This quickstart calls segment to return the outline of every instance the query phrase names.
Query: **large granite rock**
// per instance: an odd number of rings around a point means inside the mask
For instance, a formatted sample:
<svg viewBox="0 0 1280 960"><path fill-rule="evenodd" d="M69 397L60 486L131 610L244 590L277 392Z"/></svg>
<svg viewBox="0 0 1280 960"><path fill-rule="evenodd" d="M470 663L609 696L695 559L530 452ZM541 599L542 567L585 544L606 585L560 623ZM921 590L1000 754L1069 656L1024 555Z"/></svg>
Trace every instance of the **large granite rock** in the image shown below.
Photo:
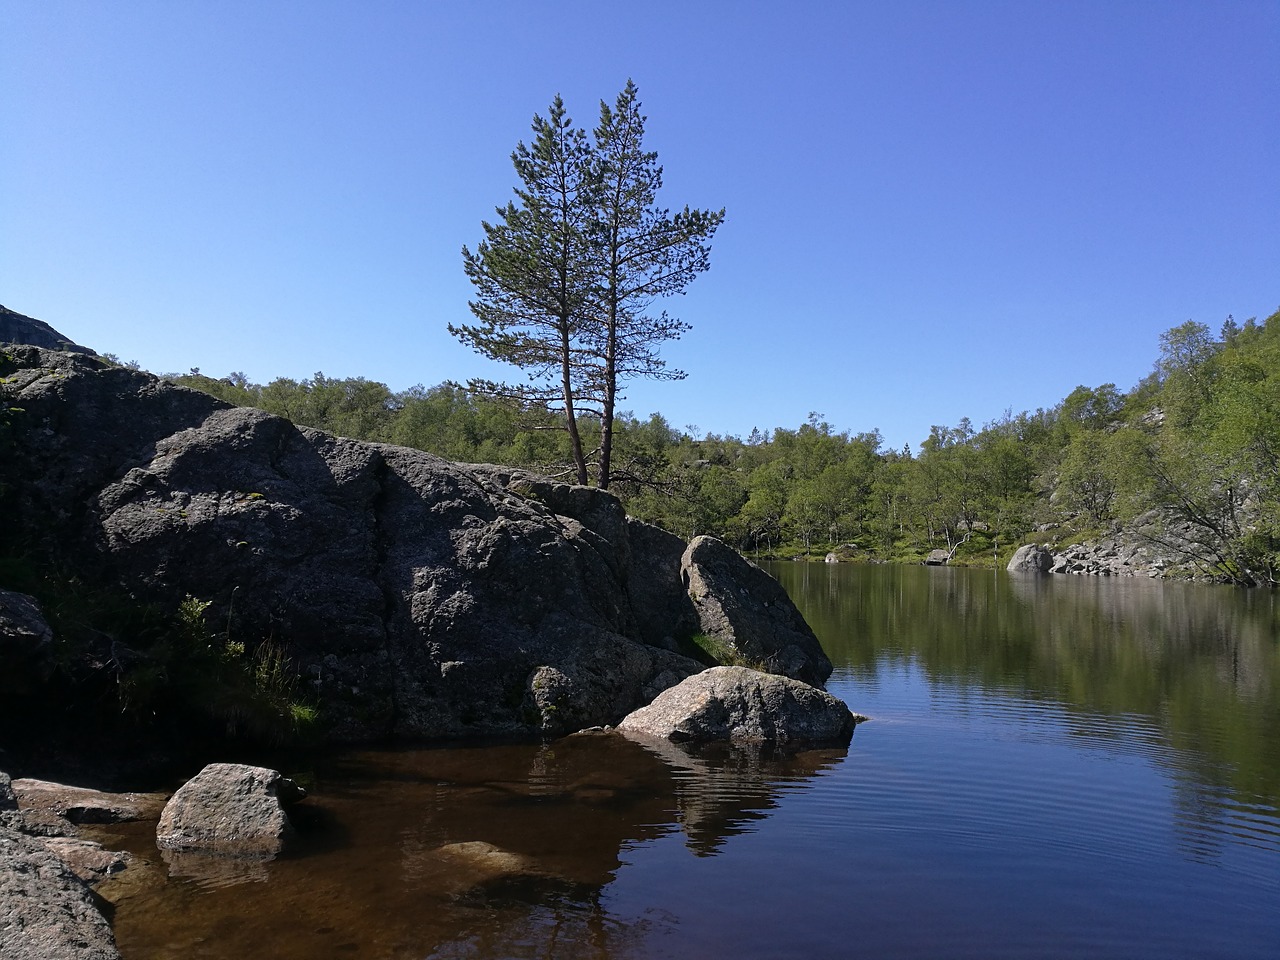
<svg viewBox="0 0 1280 960"><path fill-rule="evenodd" d="M1052 553L1047 547L1036 544L1028 544L1018 548L1007 565L1007 572L1022 574L1028 573L1033 574L1049 573L1054 563L1054 558Z"/></svg>
<svg viewBox="0 0 1280 960"><path fill-rule="evenodd" d="M157 825L157 844L161 849L254 859L269 859L279 853L294 831L282 804L282 793L286 799L297 792L297 788L276 770L239 764L216 763L208 765L196 776L179 788L164 807Z"/></svg>
<svg viewBox="0 0 1280 960"><path fill-rule="evenodd" d="M119 956L110 927L88 886L42 841L0 826L0 956L7 960L118 960Z"/></svg>
<svg viewBox="0 0 1280 960"><path fill-rule="evenodd" d="M734 649L739 655L762 664L770 671L820 687L833 670L815 635L776 580L717 539L703 535L690 542L681 559L681 570L702 631Z"/></svg>
<svg viewBox="0 0 1280 960"><path fill-rule="evenodd" d="M804 744L848 744L859 719L843 702L826 692L796 680L741 667L716 667L690 678L660 694L651 704L624 717L617 729L623 733L678 742L724 741L745 743Z"/></svg>
<svg viewBox="0 0 1280 960"><path fill-rule="evenodd" d="M50 349L96 355L93 351L74 342L44 322L18 313L0 305L0 343L16 343L33 345Z"/></svg>
<svg viewBox="0 0 1280 960"><path fill-rule="evenodd" d="M286 651L337 739L565 732L615 722L665 687L703 668L673 649L695 630L724 631L745 654L820 684L831 669L811 633L776 582L719 544L690 552L683 570L698 598L692 602L681 579L682 541L626 519L612 494L549 482L512 469L453 464L421 451L338 438L81 355L20 346L7 348L0 399L22 408L8 437L14 454L0 458L0 488L7 488L16 534L86 580L171 609L186 595L210 602L205 620L248 647L268 637Z"/></svg>

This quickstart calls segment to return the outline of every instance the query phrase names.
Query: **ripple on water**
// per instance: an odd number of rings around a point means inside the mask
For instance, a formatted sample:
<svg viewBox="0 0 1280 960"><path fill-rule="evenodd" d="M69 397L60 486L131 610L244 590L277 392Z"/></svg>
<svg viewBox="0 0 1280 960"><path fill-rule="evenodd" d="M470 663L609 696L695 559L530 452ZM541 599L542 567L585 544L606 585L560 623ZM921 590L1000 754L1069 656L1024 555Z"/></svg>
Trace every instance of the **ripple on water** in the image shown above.
<svg viewBox="0 0 1280 960"><path fill-rule="evenodd" d="M846 676L834 677L828 689L874 719L859 728L849 763L855 771L824 790L809 827L817 831L832 818L855 815L866 829L909 834L937 828L950 842L981 846L1018 842L1043 852L1090 853L1104 850L1110 861L1142 862L1161 854L1171 841L1186 853L1214 851L1226 843L1238 843L1274 854L1280 852L1280 812L1261 797L1245 803L1231 790L1205 781L1198 773L1210 762L1170 743L1156 718L1132 713L1107 714L1004 690L929 680L914 664L879 664L875 684Z"/></svg>

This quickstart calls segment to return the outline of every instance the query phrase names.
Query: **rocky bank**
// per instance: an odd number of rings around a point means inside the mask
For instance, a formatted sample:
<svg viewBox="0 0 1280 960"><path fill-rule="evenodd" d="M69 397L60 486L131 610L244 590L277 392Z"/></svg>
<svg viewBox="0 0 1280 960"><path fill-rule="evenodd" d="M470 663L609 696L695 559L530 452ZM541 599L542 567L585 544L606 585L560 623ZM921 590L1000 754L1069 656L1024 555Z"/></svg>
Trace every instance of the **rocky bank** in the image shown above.
<svg viewBox="0 0 1280 960"><path fill-rule="evenodd" d="M284 650L335 739L563 733L616 721L703 667L686 641L705 632L779 673L821 685L832 669L812 632L772 578L719 543L690 543L626 517L616 497L598 490L565 485L503 467L455 464L420 451L331 436L85 355L22 344L0 349L0 410L9 410L0 469L6 544L99 588L172 611L187 596L209 603L203 615L225 639L252 648L267 640ZM10 684L31 691L67 652L48 637L24 600L10 595L12 616L26 625L0 644L0 668ZM103 635L95 649L75 652L83 669L116 674L148 658L128 637Z"/></svg>
<svg viewBox="0 0 1280 960"><path fill-rule="evenodd" d="M1170 578L1184 580L1209 580L1214 578L1187 561L1188 556L1203 552L1197 538L1202 535L1188 524L1181 523L1152 511L1140 517L1129 527L1092 540L1058 546L1047 544L1027 544L1017 550L1007 566L1009 573L1044 573L1112 577ZM1148 535L1146 531L1159 531L1157 536Z"/></svg>

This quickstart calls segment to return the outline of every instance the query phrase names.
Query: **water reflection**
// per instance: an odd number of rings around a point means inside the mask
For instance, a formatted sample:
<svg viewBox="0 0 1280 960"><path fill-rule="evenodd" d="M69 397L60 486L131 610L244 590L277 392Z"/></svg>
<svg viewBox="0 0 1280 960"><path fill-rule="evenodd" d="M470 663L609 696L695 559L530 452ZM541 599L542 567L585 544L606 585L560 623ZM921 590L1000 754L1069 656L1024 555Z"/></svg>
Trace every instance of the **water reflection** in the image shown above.
<svg viewBox="0 0 1280 960"><path fill-rule="evenodd" d="M1139 578L1013 577L994 571L935 568L776 564L769 568L800 606L845 677L874 682L879 673L909 663L923 671L933 684L969 699L984 690L982 709L1004 712L1008 724L1034 736L1037 725L1052 725L1083 745L1142 754L1172 774L1177 827L1184 843L1204 856L1241 837L1272 847L1276 842L1275 811L1280 802L1280 654L1280 606L1274 593L1210 585L1155 582Z"/></svg>
<svg viewBox="0 0 1280 960"><path fill-rule="evenodd" d="M187 880L211 887L229 886L244 883L262 883L268 880L267 864L271 857L249 858L218 856L179 850L161 849L160 854L166 866L169 880Z"/></svg>
<svg viewBox="0 0 1280 960"><path fill-rule="evenodd" d="M663 760L675 775L675 795L679 824L685 835L688 848L698 856L713 856L728 838L750 831L752 823L763 819L776 808L781 795L800 789L847 757L847 748L789 751L762 744L710 744L698 746L640 737L636 741Z"/></svg>
<svg viewBox="0 0 1280 960"><path fill-rule="evenodd" d="M310 823L302 822L300 844L275 862L254 865L262 876L210 876L171 864L170 881L192 878L199 882L133 887L117 912L116 933L126 956L236 957L263 952L261 927L236 921L236 917L272 916L270 956L558 956L627 956L658 918L610 918L601 895L623 866L624 853L680 830L698 856L709 856L775 809L780 794L797 791L841 761L844 749L788 753L726 748L701 751L633 742L618 734L580 734L550 743L439 747L434 749L351 752L311 774ZM156 856L145 832L131 838L141 856ZM235 880L268 879L266 884L229 885Z"/></svg>

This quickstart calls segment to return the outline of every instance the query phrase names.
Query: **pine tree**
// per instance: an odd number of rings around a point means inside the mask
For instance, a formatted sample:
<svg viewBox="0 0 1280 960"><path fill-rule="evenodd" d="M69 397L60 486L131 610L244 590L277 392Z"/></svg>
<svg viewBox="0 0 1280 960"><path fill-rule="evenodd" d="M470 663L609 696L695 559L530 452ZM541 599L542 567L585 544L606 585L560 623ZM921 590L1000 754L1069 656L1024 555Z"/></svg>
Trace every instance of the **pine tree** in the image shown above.
<svg viewBox="0 0 1280 960"><path fill-rule="evenodd" d="M596 389L601 408L601 444L598 475L599 486L607 489L612 478L612 429L620 381L637 378L683 380L684 372L668 368L657 352L661 342L677 339L691 327L661 310L656 316L648 311L655 301L683 292L686 286L710 265L710 240L725 217L723 212L684 209L674 215L657 207L657 194L662 185L662 168L657 162L657 153L643 150L645 116L641 114L636 85L629 80L611 108L602 101L600 120L595 132L595 159L598 184L595 215L599 261L598 294L589 336L595 359Z"/></svg>
<svg viewBox="0 0 1280 960"><path fill-rule="evenodd" d="M524 369L529 382L518 387L489 381L471 381L473 390L561 409L569 432L578 483L588 483L587 460L577 423L578 415L595 416L601 421L596 483L607 489L613 477L613 429L620 383L632 378L683 379L684 372L669 369L658 353L661 342L679 338L690 326L664 312L648 312L654 301L679 293L709 265L710 241L725 213L685 209L673 215L655 204L663 176L655 153L643 150L644 121L634 84L630 80L612 108L603 102L593 144L567 118L561 97L555 97L547 119L534 117L532 148L520 143L511 157L522 183L515 202L498 209L500 223L482 223L486 236L474 253L463 247L464 267L478 294L469 307L479 323L448 328L461 341L483 355Z"/></svg>
<svg viewBox="0 0 1280 960"><path fill-rule="evenodd" d="M486 236L474 253L463 246L464 270L476 289L476 298L468 304L479 324L448 327L450 333L482 355L518 366L527 373L527 383L517 385L474 379L468 385L478 392L561 409L569 436L577 483L588 483L587 461L577 423L580 375L579 327L592 281L592 191L595 182L590 149L584 131L574 127L558 94L545 118L534 116L532 147L520 142L511 157L522 186L515 189L517 200L497 209L498 221L481 223Z"/></svg>

